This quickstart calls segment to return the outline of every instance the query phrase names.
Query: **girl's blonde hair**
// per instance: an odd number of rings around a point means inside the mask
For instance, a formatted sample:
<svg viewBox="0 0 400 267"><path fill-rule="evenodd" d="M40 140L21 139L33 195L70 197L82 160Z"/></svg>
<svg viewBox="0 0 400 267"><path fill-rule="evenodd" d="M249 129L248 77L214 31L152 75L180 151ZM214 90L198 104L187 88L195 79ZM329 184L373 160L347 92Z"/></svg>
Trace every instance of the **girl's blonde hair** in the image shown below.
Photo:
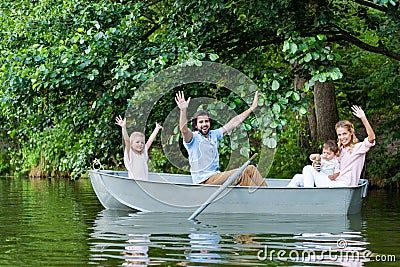
<svg viewBox="0 0 400 267"><path fill-rule="evenodd" d="M354 126L351 122L346 120L343 120L336 123L335 127L336 131L338 128L343 128L347 129L350 133L351 135L351 139L349 145L349 152L352 153L352 150L355 144L359 142L359 141L355 134ZM342 145L339 139L338 144L338 146L341 147ZM339 153L340 155L340 151L339 149Z"/></svg>
<svg viewBox="0 0 400 267"><path fill-rule="evenodd" d="M139 132L132 132L129 139L130 139L130 143L132 144L135 138L139 138L137 137L145 139L145 135L143 133ZM142 153L145 151L143 150L140 152Z"/></svg>

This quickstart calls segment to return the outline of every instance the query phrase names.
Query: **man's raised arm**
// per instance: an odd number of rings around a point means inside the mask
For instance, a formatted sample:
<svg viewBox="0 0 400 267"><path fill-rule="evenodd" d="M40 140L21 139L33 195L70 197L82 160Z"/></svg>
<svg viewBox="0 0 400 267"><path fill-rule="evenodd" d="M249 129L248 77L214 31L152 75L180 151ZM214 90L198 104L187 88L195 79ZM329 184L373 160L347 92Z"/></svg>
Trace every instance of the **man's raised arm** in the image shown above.
<svg viewBox="0 0 400 267"><path fill-rule="evenodd" d="M188 128L187 121L187 110L190 100L190 96L186 101L185 99L183 91L178 91L180 92L176 93L175 101L177 104L180 110L180 117L179 124L180 130L183 136L183 138L186 143L190 143L193 137L193 135L192 131Z"/></svg>
<svg viewBox="0 0 400 267"><path fill-rule="evenodd" d="M256 91L253 101L253 102L250 108L238 115L233 118L226 124L223 127L222 126L224 135L228 133L238 126L249 116L258 105L258 91Z"/></svg>

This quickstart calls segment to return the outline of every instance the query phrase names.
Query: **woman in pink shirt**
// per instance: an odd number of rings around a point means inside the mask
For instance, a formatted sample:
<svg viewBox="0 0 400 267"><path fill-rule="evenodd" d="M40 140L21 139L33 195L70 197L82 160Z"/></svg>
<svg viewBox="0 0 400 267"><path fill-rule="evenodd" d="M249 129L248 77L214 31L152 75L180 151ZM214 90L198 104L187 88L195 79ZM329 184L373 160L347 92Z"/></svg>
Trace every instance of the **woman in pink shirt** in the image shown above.
<svg viewBox="0 0 400 267"><path fill-rule="evenodd" d="M338 141L339 149L340 175L337 177L329 177L325 175L322 175L313 168L303 169L304 183L304 187L330 187L354 186L358 185L361 173L364 165L366 153L370 150L371 147L375 145L375 135L373 130L366 117L365 113L359 106L353 105L352 108L353 113L356 117L360 118L366 130L368 137L361 142L356 138L354 127L352 123L346 120L338 122L335 127L339 142Z"/></svg>

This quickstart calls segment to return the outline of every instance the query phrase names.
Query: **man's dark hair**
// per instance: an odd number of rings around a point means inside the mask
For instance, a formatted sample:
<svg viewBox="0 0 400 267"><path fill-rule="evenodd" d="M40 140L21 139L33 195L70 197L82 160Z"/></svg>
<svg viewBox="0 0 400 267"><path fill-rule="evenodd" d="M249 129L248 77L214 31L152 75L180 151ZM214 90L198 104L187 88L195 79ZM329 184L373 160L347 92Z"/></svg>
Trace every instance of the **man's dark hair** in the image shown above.
<svg viewBox="0 0 400 267"><path fill-rule="evenodd" d="M191 122L192 126L192 130L195 131L199 130L197 128L197 118L200 116L208 116L211 122L211 117L209 113L205 110L200 110L196 112L193 116Z"/></svg>

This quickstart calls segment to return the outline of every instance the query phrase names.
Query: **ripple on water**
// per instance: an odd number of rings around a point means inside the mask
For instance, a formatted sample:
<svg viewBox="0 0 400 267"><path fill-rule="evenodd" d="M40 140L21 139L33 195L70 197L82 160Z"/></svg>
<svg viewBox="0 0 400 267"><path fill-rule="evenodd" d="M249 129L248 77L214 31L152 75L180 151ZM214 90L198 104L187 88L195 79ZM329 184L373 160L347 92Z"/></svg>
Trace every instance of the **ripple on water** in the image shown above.
<svg viewBox="0 0 400 267"><path fill-rule="evenodd" d="M215 214L203 214L199 220L193 222L186 220L191 214L139 213L122 212L105 210L100 212L93 226L93 232L91 236L91 264L97 264L118 259L125 265L136 264L149 265L163 262L167 262L182 265L192 265L201 264L205 262L210 263L232 265L291 265L297 261L309 264L315 264L327 263L335 265L345 265L345 259L338 254L347 251L354 253L358 251L364 251L368 242L365 241L361 231L361 217L333 216L301 216L281 215L277 216L265 215L232 214L228 216ZM322 251L329 251L339 256L320 255ZM303 256L304 252L315 252L316 257L308 254L308 258Z"/></svg>

